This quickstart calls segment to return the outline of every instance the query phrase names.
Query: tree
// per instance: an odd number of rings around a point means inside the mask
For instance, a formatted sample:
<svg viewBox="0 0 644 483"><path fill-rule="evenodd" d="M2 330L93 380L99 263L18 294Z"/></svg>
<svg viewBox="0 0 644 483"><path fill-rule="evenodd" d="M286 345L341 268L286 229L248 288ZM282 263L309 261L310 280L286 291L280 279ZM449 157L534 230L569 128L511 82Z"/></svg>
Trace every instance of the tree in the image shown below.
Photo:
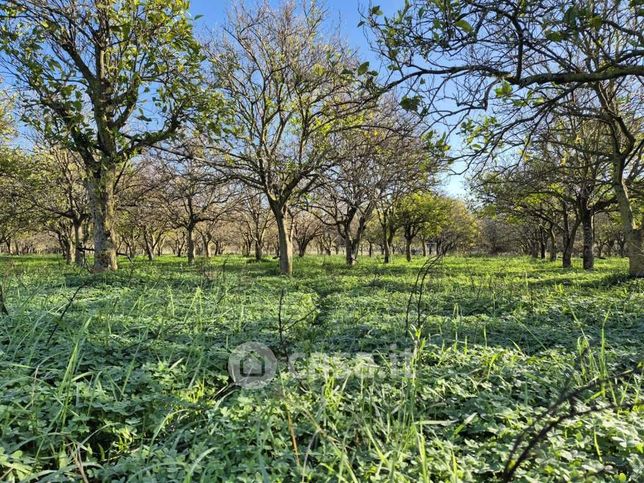
<svg viewBox="0 0 644 483"><path fill-rule="evenodd" d="M192 115L198 112L208 115L207 107L213 105L212 98L199 102L203 97L198 89L202 56L194 38L186 1L138 0L5 0L0 7L0 48L4 53L3 62L21 88L25 120L36 127L48 138L75 152L82 160L87 173L89 197L94 227L95 271L116 270L114 190L124 166L145 148L175 136Z"/></svg>
<svg viewBox="0 0 644 483"><path fill-rule="evenodd" d="M519 244L516 227L510 222L504 214L495 214L487 207L483 207L478 213L478 217L480 228L480 233L479 246L486 253L493 255L516 253ZM556 261L556 251L551 252L551 261ZM554 252L554 260L552 256Z"/></svg>
<svg viewBox="0 0 644 483"><path fill-rule="evenodd" d="M215 153L212 165L231 174L251 188L263 192L275 218L279 239L280 271L286 274L292 273L292 234L290 230L289 206L311 190L328 167L333 163L332 148L326 140L335 132L353 127L346 121L360 112L363 104L352 70L356 64L348 48L336 39L322 36L324 12L314 5L303 4L299 14L297 4L289 2L274 10L265 3L252 11L242 5L236 7L225 29L224 38L213 48L212 57L217 84L230 106L234 131L218 140L212 148Z"/></svg>
<svg viewBox="0 0 644 483"><path fill-rule="evenodd" d="M355 265L362 238L368 223L386 192L395 184L408 185L412 190L414 186L430 185L437 171L446 163L444 152L433 144L431 136L422 137L418 131L416 122L397 106L394 97L385 97L373 109L362 114L359 128L335 133L329 140L335 151L336 163L322 176L320 187L313 195L310 203L318 208L325 215L322 219L334 226L344 241L346 265Z"/></svg>
<svg viewBox="0 0 644 483"><path fill-rule="evenodd" d="M128 172L126 177L121 182L118 194L119 202L119 225L131 233L130 238L137 238L140 242L148 260L152 261L162 250L163 244L171 225L167 217L166 203L167 199L164 195L168 175L163 170L163 165L157 159L145 157L137 160Z"/></svg>
<svg viewBox="0 0 644 483"><path fill-rule="evenodd" d="M30 230L34 225L35 220L29 204L21 197L17 195L14 179L3 175L3 171L7 168L7 165L12 166L15 158L22 155L14 150L1 149L0 152L0 243L6 246L8 254L14 253L18 254L17 241L20 235Z"/></svg>
<svg viewBox="0 0 644 483"><path fill-rule="evenodd" d="M298 256L303 257L306 253L307 248L312 241L323 233L324 229L324 225L318 215L297 207L291 211L291 216L293 223L293 237L298 249Z"/></svg>
<svg viewBox="0 0 644 483"><path fill-rule="evenodd" d="M255 261L260 262L263 258L263 250L266 233L272 222L271 213L264 196L262 193L250 191L243 196L237 207L236 214L244 228L243 231L249 239L249 252L251 244L254 249Z"/></svg>
<svg viewBox="0 0 644 483"><path fill-rule="evenodd" d="M590 271L594 266L594 217L608 209L616 202L610 184L610 158L603 153L602 146L606 144L606 127L594 120L585 120L572 116L560 119L546 130L537 140L537 157L541 158L542 164L537 170L536 175L549 181L547 192L572 205L582 229L583 239L583 268Z"/></svg>
<svg viewBox="0 0 644 483"><path fill-rule="evenodd" d="M16 195L15 178L8 176L23 158L24 154L19 150L11 146L10 142L15 135L13 119L11 115L12 106L7 95L2 91L3 96L0 100L0 244L7 247L7 252L11 254L14 240L19 234L30 226L33 220L30 219L28 208L22 199Z"/></svg>
<svg viewBox="0 0 644 483"><path fill-rule="evenodd" d="M82 164L75 153L57 146L52 146L43 141L32 156L25 158L30 160L27 167L29 173L27 178L23 179L23 184L20 196L30 203L35 211L43 213L46 218L57 220L67 220L67 224L71 225L72 234L69 238L66 256L68 262L83 266L85 262L85 240L84 227L90 216L87 195L87 181Z"/></svg>
<svg viewBox="0 0 644 483"><path fill-rule="evenodd" d="M405 242L405 255L408 262L412 260L412 253L411 248L413 240L431 223L442 224L443 212L444 206L439 198L431 192L415 192L405 196L399 200L395 211L396 217L394 223L402 229L403 235Z"/></svg>
<svg viewBox="0 0 644 483"><path fill-rule="evenodd" d="M526 2L464 1L457 4L411 0L393 17L383 19L379 7L371 10L368 20L376 33L378 47L398 75L388 87L409 81L417 94L406 102L413 109L427 101L421 112L435 112L437 120L447 120L454 125L461 124L462 132L470 139L471 159L486 160L493 152L509 150L509 146L529 142L528 132L541 124L552 122L552 116L566 107L569 97L589 92L594 93L594 100L574 114L583 117L593 117L606 124L611 134L611 180L629 249L629 273L644 277L644 256L642 222L634 212L629 186L641 172L641 153L644 143L642 136L640 84L638 78L644 71L642 50L644 19L638 2L605 1L597 2L586 0L572 4L563 0L551 2ZM489 115L464 120L470 114L485 111Z"/></svg>
<svg viewBox="0 0 644 483"><path fill-rule="evenodd" d="M495 87L508 85L523 89L559 85L574 89L605 81L644 75L643 53L639 47L644 41L641 6L636 2L582 0L572 4L565 0L521 2L486 0L466 0L458 2L429 2L425 0L408 0L394 16L386 17L377 5L369 10L366 19L376 36L376 47L391 63L391 69L403 74L394 84L434 76L439 80L418 86L431 96L450 88L460 105L470 108L484 107L492 100ZM578 51L594 52L597 62L579 63L572 60Z"/></svg>
<svg viewBox="0 0 644 483"><path fill-rule="evenodd" d="M193 263L196 255L195 232L199 226L206 222L217 223L230 207L231 192L221 179L216 183L206 173L206 169L198 162L189 157L181 160L165 160L163 165L164 177L164 183L163 194L167 220L172 227L185 230L186 250L189 264Z"/></svg>
<svg viewBox="0 0 644 483"><path fill-rule="evenodd" d="M572 267L572 255L577 232L581 221L575 208L576 201L565 188L561 182L557 170L560 161L551 159L544 163L544 156L539 156L534 161L520 165L502 166L490 170L472 185L482 202L495 215L505 215L506 221L515 226L521 226L523 234L519 239L527 246L527 251L537 258L544 232L550 239L551 260L555 251L555 232L561 235L562 243L562 263L564 268Z"/></svg>
<svg viewBox="0 0 644 483"><path fill-rule="evenodd" d="M435 240L437 253L444 255L455 250L465 250L471 248L480 235L480 228L477 220L467 207L463 201L449 198L442 199L443 207L442 211L443 217L437 227Z"/></svg>
<svg viewBox="0 0 644 483"><path fill-rule="evenodd" d="M596 217L594 227L595 233L595 237L597 244L597 254L599 258L613 256L616 246L620 251L620 256L624 256L624 252L623 233L618 214L614 212L606 212L600 214Z"/></svg>
<svg viewBox="0 0 644 483"><path fill-rule="evenodd" d="M559 116L555 122L533 134L531 146L525 151L523 162L517 163L513 159L487 168L484 176L480 176L471 183L484 201L495 204L500 211L530 219L538 229L534 232L535 252L540 250L545 258L545 237L550 239L551 260L555 258L555 231L562 235L563 267L572 267L572 254L577 231L581 227L583 236L583 265L586 270L594 267L594 238L593 221L595 216L610 208L615 201L609 180L609 157L603 153L601 147L605 144L606 129L594 119L584 120L575 116Z"/></svg>
<svg viewBox="0 0 644 483"><path fill-rule="evenodd" d="M609 148L607 153L611 162L611 182L621 220L629 263L629 273L634 276L644 277L644 212L638 211L637 202L642 199L642 186L644 170L642 159L644 148L644 115L640 82L629 82L630 78L614 82L594 85L594 90L599 100L600 108L595 114L596 118L607 127Z"/></svg>

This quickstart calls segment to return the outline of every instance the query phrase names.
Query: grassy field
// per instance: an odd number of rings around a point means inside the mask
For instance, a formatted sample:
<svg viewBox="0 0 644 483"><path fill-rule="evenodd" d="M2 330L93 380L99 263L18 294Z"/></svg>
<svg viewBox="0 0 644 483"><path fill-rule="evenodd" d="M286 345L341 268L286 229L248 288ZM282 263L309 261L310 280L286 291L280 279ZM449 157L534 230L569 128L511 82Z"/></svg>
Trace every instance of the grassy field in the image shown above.
<svg viewBox="0 0 644 483"><path fill-rule="evenodd" d="M599 260L595 271L563 270L557 265L525 258L447 258L428 271L421 295L416 282L423 260L385 265L365 258L354 268L345 268L340 258L310 257L296 261L294 277L287 279L276 275L276 262L250 263L240 257L219 257L188 267L183 260L168 256L154 262L123 260L120 272L94 276L45 257L0 258L8 316L0 316L0 480L89 481L490 481L511 476L520 481L644 481L644 414L641 370L644 353L644 281L626 279L624 260ZM250 340L268 345L280 361L277 376L262 389L232 387L226 366L233 348ZM296 352L302 356L290 371L285 359Z"/></svg>

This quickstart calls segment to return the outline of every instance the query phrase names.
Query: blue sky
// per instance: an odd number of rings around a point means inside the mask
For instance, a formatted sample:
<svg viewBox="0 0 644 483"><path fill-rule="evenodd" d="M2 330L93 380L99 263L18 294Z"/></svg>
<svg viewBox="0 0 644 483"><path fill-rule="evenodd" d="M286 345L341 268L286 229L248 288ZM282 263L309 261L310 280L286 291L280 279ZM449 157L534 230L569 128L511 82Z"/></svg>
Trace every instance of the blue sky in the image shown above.
<svg viewBox="0 0 644 483"><path fill-rule="evenodd" d="M330 26L337 27L352 47L356 49L360 58L370 61L375 69L380 64L380 60L370 49L363 29L357 26L361 19L360 11L366 11L369 7L369 0L322 0L328 12ZM191 0L191 10L194 16L203 15L196 21L196 30L197 34L220 27L225 23L228 10L234 4L236 0ZM443 189L450 195L464 197L466 193L461 176L451 176L445 175ZM379 5L386 15L392 14L403 5L403 0L373 0L373 5ZM277 5L280 0L270 0L271 3ZM248 0L250 4L260 0ZM0 87L4 85L0 77ZM23 142L22 137L19 142Z"/></svg>
<svg viewBox="0 0 644 483"><path fill-rule="evenodd" d="M369 4L368 0L326 0L324 4L328 12L329 20L332 25L338 27L351 46L355 48L362 59L370 61L374 67L378 64L379 60L370 49L363 29L357 26L361 19L360 12L368 10ZM197 22L197 30L222 26L225 22L227 12L236 0L192 0L191 9L194 15L204 15ZM462 176L445 176L444 188L450 195L459 196L466 195ZM373 0L373 5L379 5L386 14L391 14L403 5L403 0ZM270 0L274 4L278 4L279 0Z"/></svg>
<svg viewBox="0 0 644 483"><path fill-rule="evenodd" d="M366 52L367 48L362 30L356 27L360 20L359 9L366 10L368 6L368 0L327 0L322 3L327 9L331 22L340 26L342 32L347 35L349 42L354 46ZM221 24L225 21L226 13L230 6L234 4L236 0L191 0L191 9L194 15L200 14L205 16L198 23L209 25ZM387 13L393 12L403 4L403 0L383 0L379 2L375 0L374 4L378 4ZM271 4L278 5L278 1L271 0ZM253 5L252 0L248 3Z"/></svg>

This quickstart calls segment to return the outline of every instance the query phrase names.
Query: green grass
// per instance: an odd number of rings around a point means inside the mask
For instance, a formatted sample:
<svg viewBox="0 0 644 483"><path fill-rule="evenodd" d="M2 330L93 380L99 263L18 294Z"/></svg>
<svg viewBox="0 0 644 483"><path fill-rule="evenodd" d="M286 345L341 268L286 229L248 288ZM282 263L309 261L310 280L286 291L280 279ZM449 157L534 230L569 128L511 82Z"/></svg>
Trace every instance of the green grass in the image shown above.
<svg viewBox="0 0 644 483"><path fill-rule="evenodd" d="M122 261L122 271L106 275L91 275L47 257L0 258L9 316L0 318L0 480L213 481L487 481L500 478L516 438L534 422L537 431L549 421L538 417L565 391L588 385L576 395L573 414L567 402L553 415L568 414L533 450L515 474L520 481L644 481L644 415L641 373L616 379L611 376L637 366L644 354L644 281L625 278L625 260L599 260L596 271L563 270L554 264L522 258L447 258L429 274L422 298L407 307L422 260L409 264L399 259L389 266L365 258L354 268L345 268L340 258L310 257L297 261L292 279L277 276L275 262L249 263L240 257L217 258L188 267L183 260L168 256L152 263ZM231 350L244 341L263 341L281 358L294 352L327 354L326 364L298 363L300 378L288 372L282 360L277 378L264 389L230 389L226 366ZM288 327L281 340L277 329L279 317ZM361 353L372 354L371 365Z"/></svg>

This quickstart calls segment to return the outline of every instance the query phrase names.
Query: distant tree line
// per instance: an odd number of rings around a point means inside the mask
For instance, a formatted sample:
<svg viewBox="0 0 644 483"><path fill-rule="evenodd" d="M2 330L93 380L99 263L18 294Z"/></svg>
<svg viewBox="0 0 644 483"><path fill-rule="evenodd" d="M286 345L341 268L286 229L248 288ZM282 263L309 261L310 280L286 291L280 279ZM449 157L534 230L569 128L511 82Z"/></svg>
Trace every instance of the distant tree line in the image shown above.
<svg viewBox="0 0 644 483"><path fill-rule="evenodd" d="M631 275L644 276L644 239L643 180L644 118L642 81L644 73L644 13L641 1L530 1L466 0L458 2L428 2L424 0L408 0L396 14L386 17L379 6L372 6L364 18L374 35L373 45L389 63L388 87L404 85L410 92L404 102L432 121L447 125L464 140L460 156L469 169L474 187L499 216L524 219L525 229L534 233L530 244L540 249L546 239L554 252L555 237L560 239L564 267L569 265L578 229L583 233L584 268L592 268L597 231L594 226L597 216L621 224L621 235L610 242L596 240L602 248L623 241Z"/></svg>
<svg viewBox="0 0 644 483"><path fill-rule="evenodd" d="M118 255L155 257L168 251L193 260L232 251L259 259L275 255L282 273L291 274L294 254L343 252L349 266L361 255L381 254L386 264L397 250L409 260L415 255L452 252L525 253L571 266L574 254L582 255L584 268L593 269L595 256L628 255L631 275L644 276L642 150L644 146L641 79L642 11L637 2L458 2L409 1L391 18L374 5L363 16L374 47L389 64L386 72L375 71L327 28L326 12L316 4L287 2L277 6L235 4L223 29L200 42L195 39L187 2L87 0L5 0L0 6L0 60L13 93L0 107L0 244L6 252L59 249L69 263L84 265L92 254L94 271L117 270ZM457 161L466 168L473 197L468 204L441 194L438 179Z"/></svg>

